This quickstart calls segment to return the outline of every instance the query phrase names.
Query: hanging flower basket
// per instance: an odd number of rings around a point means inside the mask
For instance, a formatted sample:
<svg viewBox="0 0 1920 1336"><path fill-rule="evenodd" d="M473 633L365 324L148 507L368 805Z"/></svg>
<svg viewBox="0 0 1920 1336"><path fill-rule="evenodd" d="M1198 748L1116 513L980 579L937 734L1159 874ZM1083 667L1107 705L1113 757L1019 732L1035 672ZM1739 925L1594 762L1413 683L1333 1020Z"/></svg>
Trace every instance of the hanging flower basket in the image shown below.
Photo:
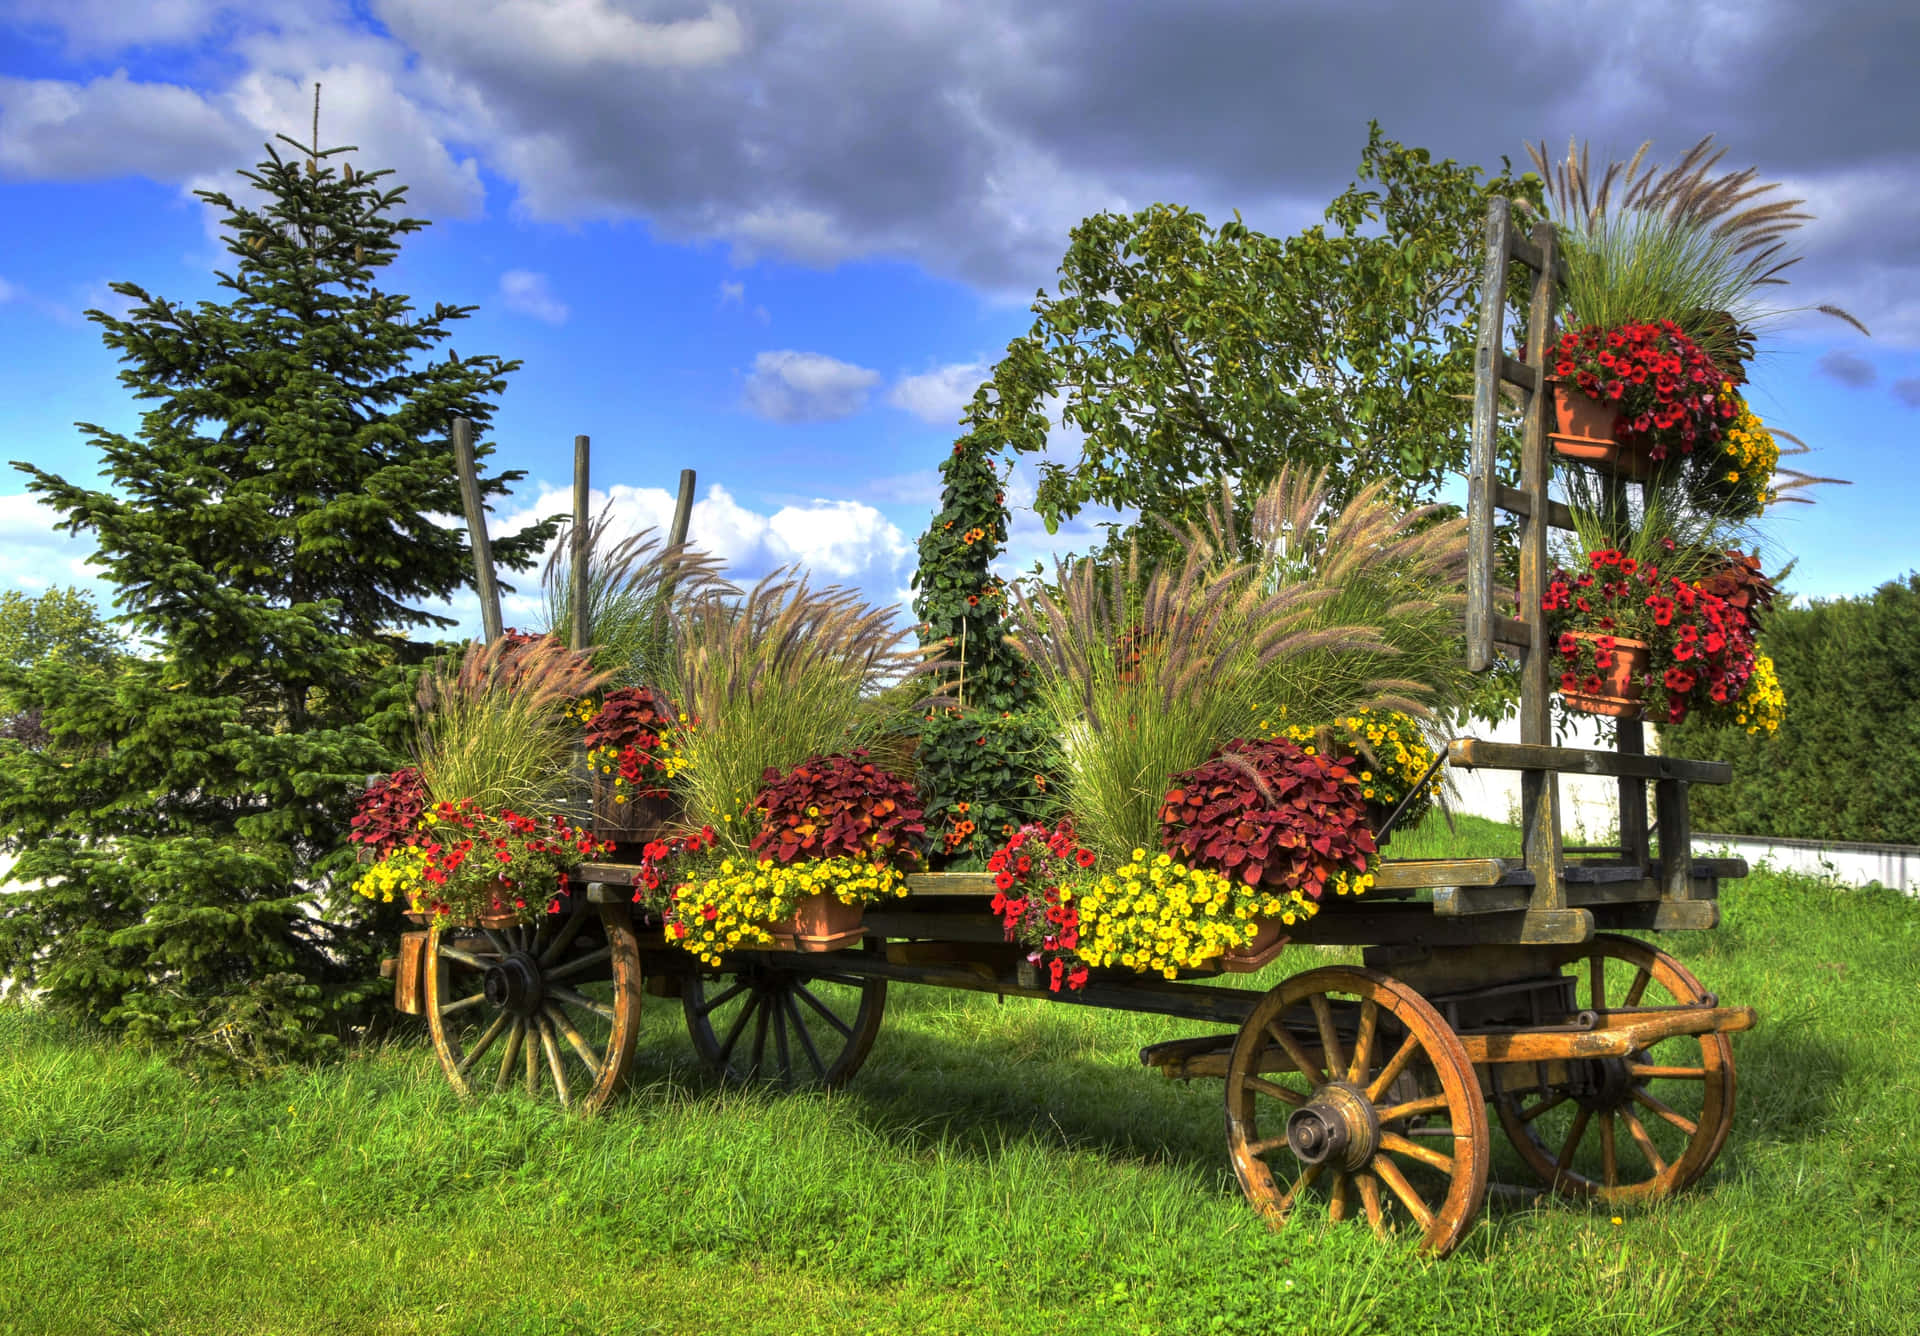
<svg viewBox="0 0 1920 1336"><path fill-rule="evenodd" d="M1623 444L1618 438L1620 414L1612 405L1593 399L1567 381L1553 381L1555 426L1549 435L1555 452L1561 457L1622 478L1643 481L1653 476L1654 462L1645 439Z"/></svg>
<svg viewBox="0 0 1920 1336"><path fill-rule="evenodd" d="M1649 647L1644 641L1577 630L1566 634L1594 648L1597 658L1606 660L1606 667L1569 688L1563 685L1560 695L1570 710L1619 719L1642 718L1642 680L1648 663Z"/></svg>

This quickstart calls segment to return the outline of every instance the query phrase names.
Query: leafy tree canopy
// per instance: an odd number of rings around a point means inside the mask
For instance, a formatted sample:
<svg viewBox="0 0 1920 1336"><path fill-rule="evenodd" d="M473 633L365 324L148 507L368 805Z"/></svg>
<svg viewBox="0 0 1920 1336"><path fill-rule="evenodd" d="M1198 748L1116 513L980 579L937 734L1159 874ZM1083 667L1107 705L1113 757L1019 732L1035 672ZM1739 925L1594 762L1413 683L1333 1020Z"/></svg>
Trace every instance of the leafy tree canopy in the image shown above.
<svg viewBox="0 0 1920 1336"><path fill-rule="evenodd" d="M36 597L15 589L0 593L0 663L24 666L50 661L100 669L111 668L124 652L121 640L112 627L102 619L91 594L74 587L48 589Z"/></svg>
<svg viewBox="0 0 1920 1336"><path fill-rule="evenodd" d="M1385 139L1375 123L1353 184L1327 207L1325 221L1285 240L1262 235L1236 218L1215 228L1186 208L1159 203L1131 216L1099 213L1073 229L1055 295L1038 294L1031 331L1011 344L992 375L1000 440L1020 452L1044 450L1052 422L1083 434L1075 461L1043 461L1035 507L1051 530L1089 504L1138 509L1144 521L1197 522L1223 474L1235 479L1243 496L1258 495L1286 462L1331 470L1335 505L1377 477L1407 502L1431 500L1444 474L1465 467L1484 223L1488 201L1496 195L1540 203L1541 183L1531 173L1515 178L1505 160L1497 177ZM1108 545L1119 549L1135 532L1150 553L1167 551L1172 540L1159 524L1113 527Z"/></svg>

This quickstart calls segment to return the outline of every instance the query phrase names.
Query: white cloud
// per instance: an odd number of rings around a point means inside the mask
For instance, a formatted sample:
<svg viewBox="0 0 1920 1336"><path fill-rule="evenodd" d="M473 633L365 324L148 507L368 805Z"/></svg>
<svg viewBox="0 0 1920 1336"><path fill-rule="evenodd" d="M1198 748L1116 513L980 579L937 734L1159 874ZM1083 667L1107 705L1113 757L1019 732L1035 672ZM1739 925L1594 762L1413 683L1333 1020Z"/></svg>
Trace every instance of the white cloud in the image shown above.
<svg viewBox="0 0 1920 1336"><path fill-rule="evenodd" d="M0 304L22 298L24 294L24 290L0 276Z"/></svg>
<svg viewBox="0 0 1920 1336"><path fill-rule="evenodd" d="M744 282L722 280L719 285L719 305L723 307L744 305L745 287Z"/></svg>
<svg viewBox="0 0 1920 1336"><path fill-rule="evenodd" d="M569 308L551 292L547 277L543 274L518 269L508 271L501 276L499 288L503 302L508 309L551 324L559 325L568 319Z"/></svg>
<svg viewBox="0 0 1920 1336"><path fill-rule="evenodd" d="M54 530L57 514L40 503L32 493L0 494L0 588L15 588L34 594L54 586L75 585L94 591L103 608L108 604L109 592L99 580L97 569L86 564L95 547L90 537L76 537Z"/></svg>
<svg viewBox="0 0 1920 1336"><path fill-rule="evenodd" d="M745 383L745 404L755 414L777 422L814 422L839 420L852 416L865 408L870 390L880 379L880 373L823 354L786 350L759 352Z"/></svg>
<svg viewBox="0 0 1920 1336"><path fill-rule="evenodd" d="M711 483L691 511L689 533L692 545L719 558L730 581L743 587L773 570L798 563L817 585L840 584L858 589L878 605L904 604L915 551L908 537L875 508L854 500L822 498L783 506L768 515L743 505L723 486ZM610 538L615 541L650 528L663 535L671 522L675 496L666 489L623 485L592 491L590 505L595 514L611 505ZM494 518L494 536L515 533L543 517L571 510L571 492L547 484L522 507ZM544 605L536 576L529 572L512 579L520 589L502 599L503 622L526 629L539 622ZM477 601L468 592L448 604L448 615L459 616L466 631L475 632L479 624Z"/></svg>
<svg viewBox="0 0 1920 1336"><path fill-rule="evenodd" d="M70 53L113 52L128 46L183 44L198 40L210 31L223 0L93 0L14 0L10 7L12 20L24 26L51 28L61 32Z"/></svg>
<svg viewBox="0 0 1920 1336"><path fill-rule="evenodd" d="M27 178L71 181L137 175L175 181L192 174L231 166L247 135L244 128L197 91L173 84L133 82L124 69L86 83L0 77L0 173Z"/></svg>
<svg viewBox="0 0 1920 1336"><path fill-rule="evenodd" d="M968 362L945 365L928 372L903 377L894 384L887 396L889 403L931 424L943 426L955 425L964 407L971 401L977 387L990 374L991 368L985 362Z"/></svg>

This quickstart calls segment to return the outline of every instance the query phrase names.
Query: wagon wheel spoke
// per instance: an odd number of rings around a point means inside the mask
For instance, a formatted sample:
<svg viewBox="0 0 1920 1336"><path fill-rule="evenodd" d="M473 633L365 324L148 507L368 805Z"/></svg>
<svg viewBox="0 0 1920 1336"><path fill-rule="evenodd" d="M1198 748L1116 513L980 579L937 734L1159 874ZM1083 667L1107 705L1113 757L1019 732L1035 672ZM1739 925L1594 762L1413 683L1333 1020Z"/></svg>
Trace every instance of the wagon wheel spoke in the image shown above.
<svg viewBox="0 0 1920 1336"><path fill-rule="evenodd" d="M695 1009L695 1014L704 1018L720 1006L731 1000L747 989L748 985L743 982L736 982L721 993L699 1004Z"/></svg>
<svg viewBox="0 0 1920 1336"><path fill-rule="evenodd" d="M755 1024L749 1071L754 1074L758 1074L763 1064L769 1021L767 1000L762 995L755 1009Z"/></svg>
<svg viewBox="0 0 1920 1336"><path fill-rule="evenodd" d="M569 1005L589 1012L603 1019L611 1021L616 1019L617 1015L615 1008L563 985L550 984L546 990L549 996Z"/></svg>
<svg viewBox="0 0 1920 1336"><path fill-rule="evenodd" d="M1410 1033L1389 1062L1376 1076L1365 1092L1368 1101L1377 1103L1393 1083L1406 1069L1420 1048L1419 1036Z"/></svg>
<svg viewBox="0 0 1920 1336"><path fill-rule="evenodd" d="M790 1000L783 993L771 1008L775 1040L775 1045L781 1083L790 1086L794 1083L786 1012Z"/></svg>
<svg viewBox="0 0 1920 1336"><path fill-rule="evenodd" d="M439 948L438 955L442 958L483 972L496 962L469 952L443 943Z"/></svg>
<svg viewBox="0 0 1920 1336"><path fill-rule="evenodd" d="M1376 1234L1383 1234L1385 1227L1380 1192L1380 1181L1373 1173L1363 1172L1355 1176L1367 1221Z"/></svg>
<svg viewBox="0 0 1920 1336"><path fill-rule="evenodd" d="M1577 1112L1570 1130L1555 1162L1556 1173L1563 1173L1570 1167L1575 1153L1592 1118L1592 1110L1583 1107Z"/></svg>
<svg viewBox="0 0 1920 1336"><path fill-rule="evenodd" d="M1389 1152L1410 1158L1450 1176L1454 1168L1454 1161L1452 1157L1393 1133L1383 1131L1378 1139L1382 1154Z"/></svg>
<svg viewBox="0 0 1920 1336"><path fill-rule="evenodd" d="M1328 1213L1330 1220L1337 1222L1347 1219L1352 1210L1353 1184L1351 1176L1343 1171L1336 1170L1329 1194Z"/></svg>
<svg viewBox="0 0 1920 1336"><path fill-rule="evenodd" d="M543 1014L534 1018L547 1064L555 1086L558 1099L562 1107L571 1107L569 1086L553 1026L548 1018Z"/></svg>
<svg viewBox="0 0 1920 1336"><path fill-rule="evenodd" d="M1629 1074L1644 1080L1657 1079L1704 1081L1709 1077L1708 1069L1701 1066L1668 1066L1630 1062L1627 1067Z"/></svg>
<svg viewBox="0 0 1920 1336"><path fill-rule="evenodd" d="M589 916L583 912L576 912L569 916L558 932L538 953L539 963L543 966L552 966L574 942L587 924Z"/></svg>
<svg viewBox="0 0 1920 1336"><path fill-rule="evenodd" d="M724 1040L719 1047L719 1057L721 1064L725 1065L747 1024L753 1017L759 1006L759 996L756 994L750 995L746 1004L735 1018Z"/></svg>
<svg viewBox="0 0 1920 1336"><path fill-rule="evenodd" d="M510 1084L514 1067L519 1059L526 1036L526 1023L523 1018L515 1017L513 1022L506 1049L503 1054L494 1084L495 1092L504 1092Z"/></svg>
<svg viewBox="0 0 1920 1336"><path fill-rule="evenodd" d="M1282 1219L1289 1213L1300 1193L1310 1187L1318 1180L1325 1168L1323 1162L1306 1166L1274 1204L1272 1210Z"/></svg>
<svg viewBox="0 0 1920 1336"><path fill-rule="evenodd" d="M852 1028L820 1000L804 985L795 985L794 993L831 1024L845 1037L851 1038L853 1033Z"/></svg>
<svg viewBox="0 0 1920 1336"><path fill-rule="evenodd" d="M1646 1092L1643 1088L1637 1086L1631 1091L1633 1099L1661 1118L1690 1136L1694 1135L1698 1129L1697 1123L1681 1114L1670 1106Z"/></svg>
<svg viewBox="0 0 1920 1336"><path fill-rule="evenodd" d="M1314 994L1309 1000L1321 1045L1325 1074L1329 1080L1336 1079L1347 1069L1347 1060L1341 1048L1334 1024L1331 1005L1324 994Z"/></svg>
<svg viewBox="0 0 1920 1336"><path fill-rule="evenodd" d="M1356 1084L1366 1081L1372 1056L1372 1049L1378 1027L1379 1007L1372 999L1362 1001L1354 1051L1346 1080ZM1377 1207L1377 1182L1375 1187Z"/></svg>
<svg viewBox="0 0 1920 1336"><path fill-rule="evenodd" d="M586 1068L590 1076L597 1082L601 1073L601 1059L559 1007L549 1004L544 1009L544 1015L549 1026L558 1031Z"/></svg>
<svg viewBox="0 0 1920 1336"><path fill-rule="evenodd" d="M1644 1124L1630 1110L1622 1109L1619 1116L1626 1124L1633 1139L1657 1174L1665 1173L1669 1163L1663 1158Z"/></svg>
<svg viewBox="0 0 1920 1336"><path fill-rule="evenodd" d="M500 1012L486 1030L472 1044L458 1063L459 1072L463 1075L472 1068L480 1057L508 1027L512 1018L508 1012Z"/></svg>
<svg viewBox="0 0 1920 1336"><path fill-rule="evenodd" d="M1550 1095L1537 1104L1521 1112L1520 1116L1523 1121L1530 1122L1567 1102L1572 1097L1564 1092L1557 1092Z"/></svg>
<svg viewBox="0 0 1920 1336"><path fill-rule="evenodd" d="M1266 1028L1268 1034L1286 1054L1296 1069L1315 1086L1325 1083L1325 1077L1319 1066L1308 1055L1291 1033L1281 1024L1269 1023Z"/></svg>
<svg viewBox="0 0 1920 1336"><path fill-rule="evenodd" d="M1376 1154L1371 1163L1371 1169L1390 1189L1414 1217L1417 1224L1424 1230L1432 1228L1435 1218L1434 1213L1393 1160L1385 1154Z"/></svg>
<svg viewBox="0 0 1920 1336"><path fill-rule="evenodd" d="M523 1047L524 1087L528 1096L538 1096L541 1080L539 1058L542 1037L536 1024L529 1020L526 1024L528 1035Z"/></svg>
<svg viewBox="0 0 1920 1336"><path fill-rule="evenodd" d="M565 963L546 972L545 976L549 981L570 979L593 967L606 963L612 956L611 948L600 948Z"/></svg>
<svg viewBox="0 0 1920 1336"><path fill-rule="evenodd" d="M803 1050L815 1074L815 1079L825 1079L827 1070L802 1016L798 1004L790 994L785 1000L794 1029Z"/></svg>
<svg viewBox="0 0 1920 1336"><path fill-rule="evenodd" d="M483 927L481 931L493 948L496 955L503 958L512 953L515 948L500 936L499 931L495 929Z"/></svg>
<svg viewBox="0 0 1920 1336"><path fill-rule="evenodd" d="M1449 1105L1445 1093L1408 1101L1376 1110L1376 1117L1382 1125L1398 1121L1405 1118L1445 1111Z"/></svg>
<svg viewBox="0 0 1920 1336"><path fill-rule="evenodd" d="M440 1008L443 1016L456 1014L480 1005L486 1001L485 992L478 992L445 1004Z"/></svg>
<svg viewBox="0 0 1920 1336"><path fill-rule="evenodd" d="M1296 1106L1304 1105L1308 1098L1306 1094L1265 1078L1256 1076L1247 1078L1246 1083L1250 1088L1268 1096Z"/></svg>
<svg viewBox="0 0 1920 1336"><path fill-rule="evenodd" d="M1614 1113L1609 1111L1603 1115L1600 1128L1602 1154L1603 1180L1606 1187L1613 1188L1618 1186L1618 1159L1616 1141L1616 1122Z"/></svg>
<svg viewBox="0 0 1920 1336"><path fill-rule="evenodd" d="M1652 970L1643 964L1637 971L1633 982L1621 1002L1622 1007L1633 1007L1639 1005L1645 991L1653 977Z"/></svg>

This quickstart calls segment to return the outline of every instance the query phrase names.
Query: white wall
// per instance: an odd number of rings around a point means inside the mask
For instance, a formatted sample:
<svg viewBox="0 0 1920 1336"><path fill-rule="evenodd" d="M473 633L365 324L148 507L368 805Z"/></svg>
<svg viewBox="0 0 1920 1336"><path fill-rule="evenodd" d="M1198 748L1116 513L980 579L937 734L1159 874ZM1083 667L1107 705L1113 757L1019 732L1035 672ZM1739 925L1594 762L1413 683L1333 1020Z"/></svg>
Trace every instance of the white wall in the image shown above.
<svg viewBox="0 0 1920 1336"><path fill-rule="evenodd" d="M1584 775L1561 775L1560 784L1564 831L1570 843L1605 843L1618 826L1618 789L1616 780ZM1520 775L1517 771L1484 769L1469 771L1448 769L1452 782L1451 809L1503 823L1518 820ZM1611 748L1611 743L1602 743L1599 720L1586 716L1576 717L1558 745L1589 749ZM1454 736L1513 743L1521 740L1517 717L1491 728L1476 720L1455 731Z"/></svg>
<svg viewBox="0 0 1920 1336"><path fill-rule="evenodd" d="M1695 834L1692 847L1696 855L1729 854L1747 859L1750 868L1758 869L1763 862L1776 869L1835 879L1846 885L1859 886L1874 882L1920 897L1920 847L1882 844L1851 843Z"/></svg>

